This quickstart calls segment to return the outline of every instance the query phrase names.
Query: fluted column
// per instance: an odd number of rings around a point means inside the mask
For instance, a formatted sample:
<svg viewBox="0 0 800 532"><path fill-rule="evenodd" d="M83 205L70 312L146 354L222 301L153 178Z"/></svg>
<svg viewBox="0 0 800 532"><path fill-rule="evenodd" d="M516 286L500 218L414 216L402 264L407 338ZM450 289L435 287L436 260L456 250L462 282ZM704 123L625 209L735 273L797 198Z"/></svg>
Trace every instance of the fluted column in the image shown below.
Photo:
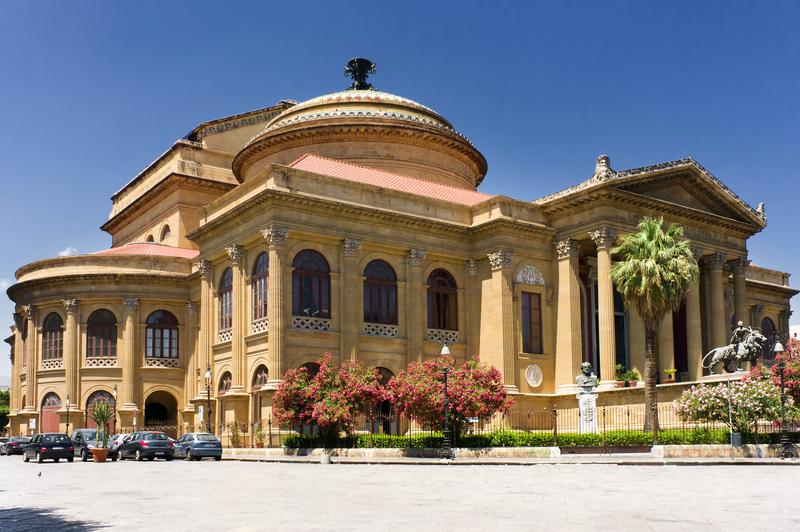
<svg viewBox="0 0 800 532"><path fill-rule="evenodd" d="M514 331L512 251L501 249L487 254L491 271L491 277L484 282L484 303L482 310L481 320L489 334L481 335L480 348L481 357L487 362L501 371L503 375L503 381L506 388L516 391Z"/></svg>
<svg viewBox="0 0 800 532"><path fill-rule="evenodd" d="M231 329L232 333L231 350L232 384L228 393L231 394L244 392L244 370L246 366L244 359L244 338L242 332L242 325L245 320L245 315L243 291L244 283L244 251L242 245L234 244L225 249L232 264L232 279L233 283L232 294L232 318Z"/></svg>
<svg viewBox="0 0 800 532"><path fill-rule="evenodd" d="M658 369L662 379L665 377L664 369L675 369L674 352L673 319L672 313L668 312L664 316L659 326L657 339L658 351Z"/></svg>
<svg viewBox="0 0 800 532"><path fill-rule="evenodd" d="M208 368L214 369L213 366L212 351L211 347L213 343L212 336L214 333L212 307L212 289L213 267L210 261L204 259L199 261L197 267L201 278L200 301L200 320L198 344L198 360L201 377L205 383L205 374ZM206 399L208 394L204 386L203 390L198 390L197 399Z"/></svg>
<svg viewBox="0 0 800 532"><path fill-rule="evenodd" d="M727 322L725 309L724 292L724 280L725 255L721 253L715 253L705 258L705 265L709 275L709 300L707 304L708 309L707 320L709 331L709 349L727 345L729 341L727 332L729 328Z"/></svg>
<svg viewBox="0 0 800 532"><path fill-rule="evenodd" d="M590 232L590 236L597 246L598 282L599 344L600 388L614 388L616 356L614 301L614 288L610 273L611 269L611 261L610 250L616 238L616 231L607 227L603 227L595 231Z"/></svg>
<svg viewBox="0 0 800 532"><path fill-rule="evenodd" d="M138 308L139 300L135 298L124 298L123 301L125 310L123 335L124 341L122 387L121 394L122 404L120 410L132 410L136 409L137 401L137 388L136 386L140 355L136 348L138 332Z"/></svg>
<svg viewBox="0 0 800 532"><path fill-rule="evenodd" d="M267 229L262 230L262 234L267 243L269 258L268 289L268 306L267 310L268 322L268 368L270 385L274 386L281 381L285 370L283 357L285 348L285 332L287 327L286 314L286 304L284 296L285 251L283 247L287 234L287 229L271 224Z"/></svg>
<svg viewBox="0 0 800 532"><path fill-rule="evenodd" d="M28 411L36 411L36 387L37 383L36 372L38 365L36 348L38 333L36 323L37 308L32 305L25 305L22 310L26 320L25 350L26 368L26 401L23 408Z"/></svg>
<svg viewBox="0 0 800 532"><path fill-rule="evenodd" d="M703 376L702 365L703 350L702 345L701 313L700 290L699 277L692 283L686 295L687 352L689 380L698 380Z"/></svg>
<svg viewBox="0 0 800 532"><path fill-rule="evenodd" d="M478 280L478 260L471 258L465 261L464 266L466 277L466 292L465 296L466 300L466 319L464 325L468 353L478 353L480 348L480 313L481 292Z"/></svg>
<svg viewBox="0 0 800 532"><path fill-rule="evenodd" d="M556 249L558 260L558 277L557 326L555 371L557 388L561 391L571 391L575 388L574 379L580 369L582 344L581 323L581 314L578 242L570 239L556 241Z"/></svg>
<svg viewBox="0 0 800 532"><path fill-rule="evenodd" d="M645 325L643 320L635 306L629 304L628 309L630 352L630 369L636 371L643 380L645 374L644 370L645 364Z"/></svg>
<svg viewBox="0 0 800 532"><path fill-rule="evenodd" d="M733 273L734 295L734 322L742 321L746 325L752 325L757 326L760 324L751 324L747 306L746 281L746 272L749 262L746 257L734 259L730 264Z"/></svg>
<svg viewBox="0 0 800 532"><path fill-rule="evenodd" d="M187 301L186 338L186 347L185 352L186 362L184 366L186 368L185 391L185 404L187 408L191 406L190 401L196 397L197 389L197 374L198 354L196 349L197 343L197 305L192 301Z"/></svg>
<svg viewBox="0 0 800 532"><path fill-rule="evenodd" d="M426 333L427 303L424 299L422 273L422 265L427 255L426 250L410 249L406 254L407 275L408 283L407 305L406 309L407 315L406 325L407 329L407 363L423 361L423 343Z"/></svg>
<svg viewBox="0 0 800 532"><path fill-rule="evenodd" d="M363 307L359 301L363 301L363 283L360 278L358 270L358 259L362 245L362 241L346 238L341 241L342 258L342 281L340 285L342 306L342 322L340 342L341 360L357 360L359 336L363 325Z"/></svg>
<svg viewBox="0 0 800 532"><path fill-rule="evenodd" d="M64 335L63 354L63 360L65 379L65 388L71 403L69 408L74 408L79 399L77 374L78 368L78 341L79 337L78 324L78 299L62 299L64 305L67 317Z"/></svg>

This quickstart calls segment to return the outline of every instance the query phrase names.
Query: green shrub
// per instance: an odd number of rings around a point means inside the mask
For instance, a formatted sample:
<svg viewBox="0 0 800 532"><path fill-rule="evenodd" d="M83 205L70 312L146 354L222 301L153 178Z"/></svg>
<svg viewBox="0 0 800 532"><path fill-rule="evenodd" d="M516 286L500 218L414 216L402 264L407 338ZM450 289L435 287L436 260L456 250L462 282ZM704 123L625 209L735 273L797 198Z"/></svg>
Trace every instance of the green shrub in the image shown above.
<svg viewBox="0 0 800 532"><path fill-rule="evenodd" d="M729 440L729 434L727 429L723 429L717 428L713 429L697 428L698 429L679 430L671 429L659 431L659 444L664 445L682 445L705 444L728 444Z"/></svg>
<svg viewBox="0 0 800 532"><path fill-rule="evenodd" d="M602 434L586 433L587 434L569 433L558 433L558 444L562 447L578 447L603 446L603 438Z"/></svg>
<svg viewBox="0 0 800 532"><path fill-rule="evenodd" d="M652 433L648 432L624 431L610 431L605 434L605 442L607 446L621 447L624 446L646 446L651 444L653 438Z"/></svg>

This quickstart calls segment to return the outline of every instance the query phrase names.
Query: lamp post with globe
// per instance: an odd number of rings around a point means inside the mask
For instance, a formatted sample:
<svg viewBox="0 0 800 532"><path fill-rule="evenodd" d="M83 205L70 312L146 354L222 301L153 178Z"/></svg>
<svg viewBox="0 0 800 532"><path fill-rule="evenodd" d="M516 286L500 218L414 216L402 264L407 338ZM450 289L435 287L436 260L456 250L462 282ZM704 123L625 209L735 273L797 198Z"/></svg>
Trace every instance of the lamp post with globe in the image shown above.
<svg viewBox="0 0 800 532"><path fill-rule="evenodd" d="M443 402L444 414L444 426L442 447L440 451L440 458L452 460L454 458L452 450L452 436L449 415L448 388L448 374L453 369L453 365L447 359L443 359L439 367L443 374L444 380L444 398ZM442 347L440 354L443 357L450 357L450 352L449 348L445 342Z"/></svg>
<svg viewBox="0 0 800 532"><path fill-rule="evenodd" d="M791 441L788 432L786 421L786 415L785 404L786 400L785 387L785 377L786 361L783 356L784 350L783 344L779 341L776 341L773 351L777 359L776 366L778 370L780 378L780 385L781 393L780 397L781 405L781 430L780 441L782 449L781 455L784 459L789 458L793 458L794 454Z"/></svg>
<svg viewBox="0 0 800 532"><path fill-rule="evenodd" d="M212 374L211 367L212 366L208 365L207 370L205 374L205 379L207 400L206 413L206 432L211 433L210 417L211 399L210 395L212 380Z"/></svg>

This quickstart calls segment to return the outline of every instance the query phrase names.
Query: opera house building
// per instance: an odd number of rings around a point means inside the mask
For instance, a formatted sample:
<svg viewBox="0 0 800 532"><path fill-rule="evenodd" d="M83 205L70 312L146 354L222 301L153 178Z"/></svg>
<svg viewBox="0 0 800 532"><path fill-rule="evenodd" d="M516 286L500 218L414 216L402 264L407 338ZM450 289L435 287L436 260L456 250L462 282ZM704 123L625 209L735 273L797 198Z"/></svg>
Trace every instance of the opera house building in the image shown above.
<svg viewBox="0 0 800 532"><path fill-rule="evenodd" d="M748 239L768 226L763 205L755 209L697 162L690 158L625 170L614 169L608 156L586 161L586 173L571 187L540 198L513 198L480 191L489 165L479 150L443 116L416 101L355 83L353 88L299 102L283 100L276 105L199 124L115 193L111 213L101 228L111 236L111 248L94 253L41 260L20 267L8 292L15 305L11 344L11 433L22 434L91 424L87 414L99 398L114 402L121 431L137 427L166 427L178 432L200 425L208 403L216 426L235 420L248 426L270 416L272 395L286 370L315 362L325 351L396 375L411 363L435 356L446 343L458 361L474 354L499 369L518 409L576 400L574 383L581 361L591 361L601 381L601 395L620 401L643 402L642 388L616 388L615 366L644 372L644 328L640 317L615 291L609 275L616 236L633 230L643 216L660 216L683 227L700 265L701 274L680 308L662 321L657 344L660 387L666 400L703 376L701 356L714 347L728 343L732 324L741 320L771 336L789 331L789 274L754 265L748 258Z"/></svg>

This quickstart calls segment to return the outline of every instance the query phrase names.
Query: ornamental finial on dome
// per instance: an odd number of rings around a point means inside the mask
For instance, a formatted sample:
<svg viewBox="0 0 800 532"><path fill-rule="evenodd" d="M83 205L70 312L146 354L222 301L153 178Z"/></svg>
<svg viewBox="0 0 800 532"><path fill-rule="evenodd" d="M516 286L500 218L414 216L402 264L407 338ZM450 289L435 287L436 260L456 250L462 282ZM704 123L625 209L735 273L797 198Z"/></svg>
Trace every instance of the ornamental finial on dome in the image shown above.
<svg viewBox="0 0 800 532"><path fill-rule="evenodd" d="M344 67L344 75L351 78L353 82L347 90L376 90L367 80L368 76L376 73L376 65L371 60L364 58L352 58Z"/></svg>

